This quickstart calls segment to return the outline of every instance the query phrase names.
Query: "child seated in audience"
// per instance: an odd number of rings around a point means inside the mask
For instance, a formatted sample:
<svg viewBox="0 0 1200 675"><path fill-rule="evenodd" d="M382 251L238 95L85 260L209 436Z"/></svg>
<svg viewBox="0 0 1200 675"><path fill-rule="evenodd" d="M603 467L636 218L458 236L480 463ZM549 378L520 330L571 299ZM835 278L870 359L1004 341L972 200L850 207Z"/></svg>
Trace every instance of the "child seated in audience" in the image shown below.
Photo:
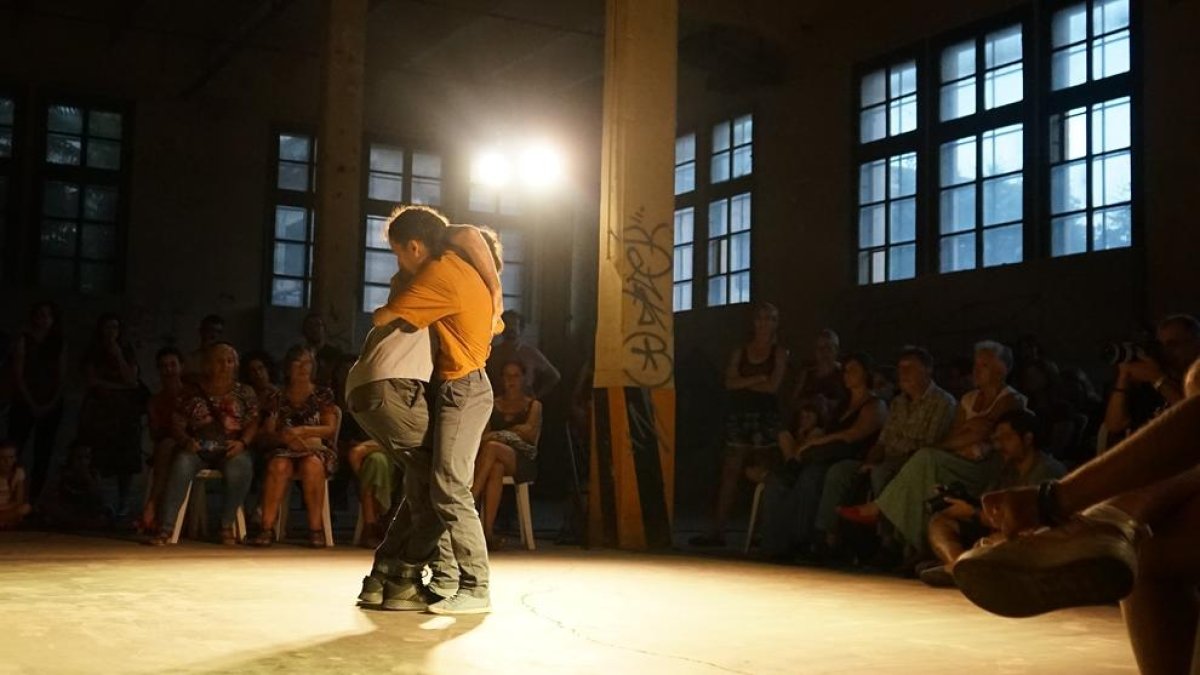
<svg viewBox="0 0 1200 675"><path fill-rule="evenodd" d="M99 476L92 464L92 452L89 446L75 441L68 449L68 455L50 492L50 499L46 501L44 508L47 524L64 529L105 529L111 524L111 512L105 505Z"/></svg>
<svg viewBox="0 0 1200 675"><path fill-rule="evenodd" d="M784 459L790 459L796 448L803 447L823 435L824 420L825 414L819 399L809 399L800 404L794 417L793 424L790 429L780 432L779 437L781 451ZM756 465L746 468L746 478L753 483L763 483L773 466Z"/></svg>
<svg viewBox="0 0 1200 675"><path fill-rule="evenodd" d="M0 441L0 530L16 528L31 511L28 501L26 477L24 470L18 463L16 446L11 441Z"/></svg>

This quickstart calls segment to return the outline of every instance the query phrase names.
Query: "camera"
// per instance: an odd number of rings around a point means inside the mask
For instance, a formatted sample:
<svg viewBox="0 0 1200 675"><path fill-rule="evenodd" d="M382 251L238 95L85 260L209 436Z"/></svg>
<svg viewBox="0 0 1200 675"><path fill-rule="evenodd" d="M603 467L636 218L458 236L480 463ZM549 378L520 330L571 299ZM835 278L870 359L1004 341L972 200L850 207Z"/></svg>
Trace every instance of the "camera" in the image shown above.
<svg viewBox="0 0 1200 675"><path fill-rule="evenodd" d="M971 504L977 507L979 506L978 500L970 494L962 483L956 482L949 485L937 485L935 488L935 495L926 501L927 509L932 513L937 513L944 510L951 505L946 498L954 498Z"/></svg>
<svg viewBox="0 0 1200 675"><path fill-rule="evenodd" d="M1162 363L1160 344L1150 339L1149 341L1128 341L1111 343L1104 346L1101 352L1101 359L1108 364L1113 365L1132 362L1139 359L1146 359Z"/></svg>

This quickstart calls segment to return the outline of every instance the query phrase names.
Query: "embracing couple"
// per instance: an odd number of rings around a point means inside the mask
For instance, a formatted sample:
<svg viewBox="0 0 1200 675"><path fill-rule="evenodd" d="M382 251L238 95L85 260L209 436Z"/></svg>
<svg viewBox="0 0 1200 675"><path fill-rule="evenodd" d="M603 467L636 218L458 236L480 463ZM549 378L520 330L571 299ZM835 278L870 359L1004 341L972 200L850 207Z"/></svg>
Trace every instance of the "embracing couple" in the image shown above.
<svg viewBox="0 0 1200 675"><path fill-rule="evenodd" d="M364 579L359 604L393 610L425 610L439 614L476 614L490 611L488 558L484 534L470 490L479 442L492 410L493 392L484 369L493 336L502 329L499 271L502 264L498 240L493 232L470 226L452 226L437 210L416 206L399 207L389 220L387 235L398 264L387 303L374 311L373 326L346 381L347 406L361 426L404 472L403 499L375 555L372 571ZM427 585L422 578L427 565L433 573ZM436 349L431 342L430 326L437 341Z"/></svg>

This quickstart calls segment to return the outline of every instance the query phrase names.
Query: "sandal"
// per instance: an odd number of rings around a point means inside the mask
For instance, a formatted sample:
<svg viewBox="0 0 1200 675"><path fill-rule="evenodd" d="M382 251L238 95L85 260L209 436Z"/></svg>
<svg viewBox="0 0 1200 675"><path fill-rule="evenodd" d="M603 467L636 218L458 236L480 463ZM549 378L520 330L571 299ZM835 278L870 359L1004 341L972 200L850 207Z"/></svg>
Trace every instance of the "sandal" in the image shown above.
<svg viewBox="0 0 1200 675"><path fill-rule="evenodd" d="M249 545L257 547L268 547L272 546L276 539L274 529L269 527L265 527L260 529L257 535L252 539L247 542Z"/></svg>
<svg viewBox="0 0 1200 675"><path fill-rule="evenodd" d="M232 546L238 544L239 542L233 527L222 527L220 531L219 538L221 544L227 546Z"/></svg>
<svg viewBox="0 0 1200 675"><path fill-rule="evenodd" d="M170 534L164 533L159 533L149 537L143 541L143 544L148 546L161 547L171 544L171 538Z"/></svg>
<svg viewBox="0 0 1200 675"><path fill-rule="evenodd" d="M309 530L309 546L312 548L325 548L326 544L325 533L323 529Z"/></svg>

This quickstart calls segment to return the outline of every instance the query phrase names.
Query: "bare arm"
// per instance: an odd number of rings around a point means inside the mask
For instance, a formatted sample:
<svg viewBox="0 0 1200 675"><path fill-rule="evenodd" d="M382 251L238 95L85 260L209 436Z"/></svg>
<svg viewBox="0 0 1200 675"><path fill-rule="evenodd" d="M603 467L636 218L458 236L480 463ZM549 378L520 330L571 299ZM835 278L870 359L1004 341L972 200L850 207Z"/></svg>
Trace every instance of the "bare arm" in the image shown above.
<svg viewBox="0 0 1200 675"><path fill-rule="evenodd" d="M320 415L320 425L309 425L294 427L290 428L292 433L301 438L315 438L325 440L331 440L336 430L337 417L337 413L333 406L323 406Z"/></svg>
<svg viewBox="0 0 1200 675"><path fill-rule="evenodd" d="M448 228L447 243L463 253L465 258L480 274L492 298L494 317L499 317L503 312L502 282L489 246L477 228L467 225L452 225Z"/></svg>
<svg viewBox="0 0 1200 675"><path fill-rule="evenodd" d="M1127 430L1132 423L1131 417L1128 411L1128 390L1134 384L1123 364L1118 369L1118 377L1107 402L1103 425L1109 433L1118 433Z"/></svg>
<svg viewBox="0 0 1200 675"><path fill-rule="evenodd" d="M531 403L528 416L525 422L519 425L512 426L509 430L515 433L528 443L532 444L536 444L540 436L542 412L540 401L535 400Z"/></svg>
<svg viewBox="0 0 1200 675"><path fill-rule="evenodd" d="M1023 404L1014 396L1006 394L1001 396L988 414L979 416L967 421L943 443L942 447L968 459L975 460L981 459L991 451L992 447L990 436L998 419L1009 411L1019 408Z"/></svg>
<svg viewBox="0 0 1200 675"><path fill-rule="evenodd" d="M879 430L882 426L887 417L886 406L877 399L871 404L867 404L857 416L852 426L842 431L832 433L822 436L808 444L809 447L826 444L837 441L853 443L867 438Z"/></svg>
<svg viewBox="0 0 1200 675"><path fill-rule="evenodd" d="M727 366L725 376L725 388L731 390L747 389L757 385L762 385L768 382L767 376L763 375L757 375L746 377L741 376L738 371L739 361L744 348L738 347L732 354Z"/></svg>
<svg viewBox="0 0 1200 675"><path fill-rule="evenodd" d="M761 384L749 386L750 390L758 392L774 394L778 392L786 373L788 353L784 348L776 348L775 353L774 365L771 375Z"/></svg>

